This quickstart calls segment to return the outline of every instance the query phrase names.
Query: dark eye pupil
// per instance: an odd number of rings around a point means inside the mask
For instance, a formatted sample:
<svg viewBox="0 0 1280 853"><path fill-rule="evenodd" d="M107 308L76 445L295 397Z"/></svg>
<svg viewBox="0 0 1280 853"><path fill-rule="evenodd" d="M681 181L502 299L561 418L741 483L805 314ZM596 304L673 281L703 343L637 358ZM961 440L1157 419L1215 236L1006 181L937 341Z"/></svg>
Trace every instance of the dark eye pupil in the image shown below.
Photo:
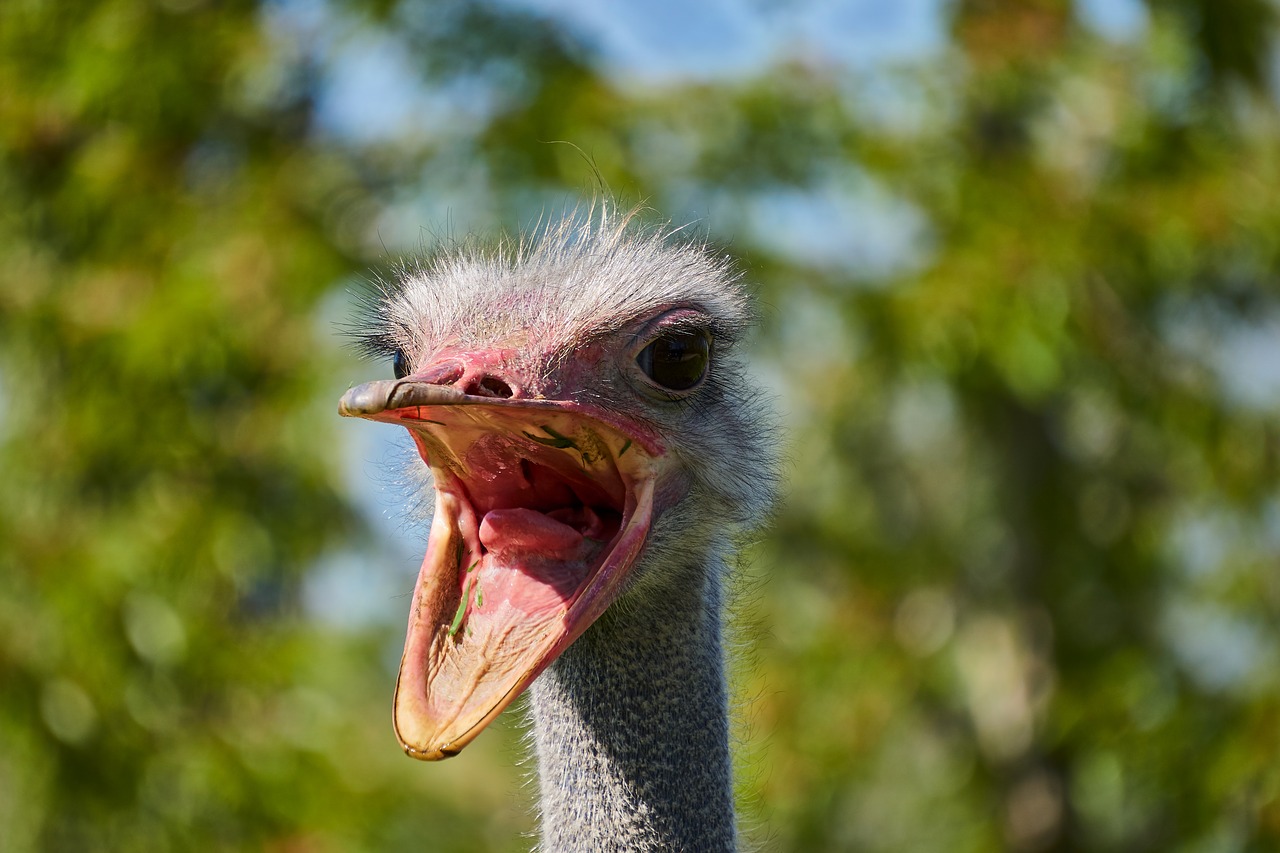
<svg viewBox="0 0 1280 853"><path fill-rule="evenodd" d="M408 361L402 350L397 349L393 356L393 368L394 374L397 379L401 379L408 375L409 371Z"/></svg>
<svg viewBox="0 0 1280 853"><path fill-rule="evenodd" d="M702 379L706 372L710 356L711 339L707 333L700 331L687 332L670 332L654 340L637 356L637 362L646 375L656 383L670 390L680 391L690 389Z"/></svg>

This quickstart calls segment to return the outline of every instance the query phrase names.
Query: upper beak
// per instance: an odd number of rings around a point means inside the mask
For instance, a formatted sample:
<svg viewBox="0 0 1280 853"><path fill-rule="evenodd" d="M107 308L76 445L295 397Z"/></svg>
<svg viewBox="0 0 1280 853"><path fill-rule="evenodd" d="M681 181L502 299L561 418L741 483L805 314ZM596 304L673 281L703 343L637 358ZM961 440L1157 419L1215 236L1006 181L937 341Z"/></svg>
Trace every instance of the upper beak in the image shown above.
<svg viewBox="0 0 1280 853"><path fill-rule="evenodd" d="M493 405L496 401L492 398L470 396L454 386L437 384L410 379L372 381L351 388L341 398L338 411L340 415L348 417L371 417L386 411L419 406L482 404ZM538 404L545 401L523 400L504 401L517 405Z"/></svg>

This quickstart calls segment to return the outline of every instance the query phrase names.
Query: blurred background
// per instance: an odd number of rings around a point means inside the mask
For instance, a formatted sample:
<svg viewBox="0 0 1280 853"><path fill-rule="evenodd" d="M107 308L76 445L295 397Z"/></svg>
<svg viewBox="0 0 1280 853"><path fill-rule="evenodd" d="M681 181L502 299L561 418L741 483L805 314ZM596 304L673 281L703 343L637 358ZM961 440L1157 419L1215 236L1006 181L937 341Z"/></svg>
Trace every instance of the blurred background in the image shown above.
<svg viewBox="0 0 1280 853"><path fill-rule="evenodd" d="M1274 0L724 0L607 4L578 0L5 0L0 8L0 850L518 851L535 827L517 708L454 761L424 766L401 755L389 724L395 669L426 528L407 513L400 431L336 418L336 401L346 386L392 373L349 352L340 332L369 273L458 234L515 232L606 187L628 204L639 200L731 253L761 294L763 324L751 358L787 423L787 495L772 529L749 548L735 599L738 795L746 839L765 851L1259 851L1280 849L1280 12Z"/></svg>

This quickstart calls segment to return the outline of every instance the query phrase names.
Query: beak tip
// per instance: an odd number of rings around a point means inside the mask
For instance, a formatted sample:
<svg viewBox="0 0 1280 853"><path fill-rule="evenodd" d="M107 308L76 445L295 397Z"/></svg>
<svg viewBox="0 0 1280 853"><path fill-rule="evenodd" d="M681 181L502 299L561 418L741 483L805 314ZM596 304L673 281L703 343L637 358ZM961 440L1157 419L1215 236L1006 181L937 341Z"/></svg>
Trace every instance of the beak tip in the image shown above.
<svg viewBox="0 0 1280 853"><path fill-rule="evenodd" d="M450 742L442 746L423 748L401 742L401 748L407 756L422 761L440 761L457 756L461 751L463 747Z"/></svg>
<svg viewBox="0 0 1280 853"><path fill-rule="evenodd" d="M349 417L360 417L378 413L384 410L387 406L388 390L386 381L375 381L362 384L348 389L341 399L338 406L338 412L340 416Z"/></svg>

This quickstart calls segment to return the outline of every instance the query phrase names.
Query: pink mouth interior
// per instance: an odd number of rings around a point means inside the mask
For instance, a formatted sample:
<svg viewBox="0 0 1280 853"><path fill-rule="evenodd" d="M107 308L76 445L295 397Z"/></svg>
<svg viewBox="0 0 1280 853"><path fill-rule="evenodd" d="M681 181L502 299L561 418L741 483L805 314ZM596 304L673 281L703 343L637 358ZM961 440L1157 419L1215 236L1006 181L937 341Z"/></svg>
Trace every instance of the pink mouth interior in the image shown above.
<svg viewBox="0 0 1280 853"><path fill-rule="evenodd" d="M407 407L379 414L381 418L407 426L436 481L436 509L426 553L417 580L396 690L395 731L406 751L416 757L433 761L457 754L610 606L624 588L645 542L653 516L654 486L661 447L646 441L644 433L625 432L559 405L530 404L470 404Z"/></svg>
<svg viewBox="0 0 1280 853"><path fill-rule="evenodd" d="M459 576L467 621L497 613L504 603L529 616L545 616L564 611L589 578L606 545L616 536L621 525L623 497L620 482L615 496L608 493L607 485L587 477L563 451L519 447L509 438L495 435L477 441L466 456L470 477L461 486L478 522L474 532L463 529L468 552L461 561Z"/></svg>

